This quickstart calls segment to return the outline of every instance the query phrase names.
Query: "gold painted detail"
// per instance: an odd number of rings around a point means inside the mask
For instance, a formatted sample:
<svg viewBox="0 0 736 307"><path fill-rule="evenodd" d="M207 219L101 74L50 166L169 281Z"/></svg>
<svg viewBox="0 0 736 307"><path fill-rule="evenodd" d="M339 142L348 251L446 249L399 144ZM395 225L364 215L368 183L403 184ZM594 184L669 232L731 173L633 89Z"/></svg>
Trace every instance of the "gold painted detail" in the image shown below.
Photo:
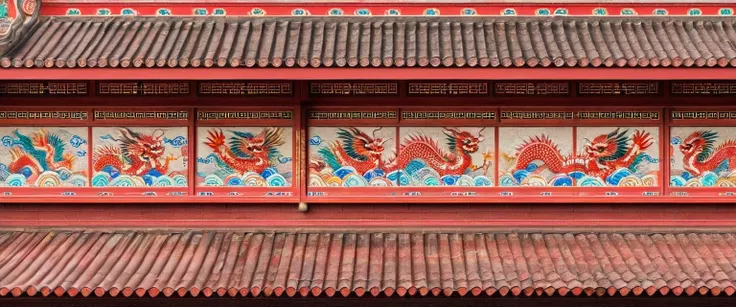
<svg viewBox="0 0 736 307"><path fill-rule="evenodd" d="M494 95L503 96L565 96L569 94L569 82L496 82L494 85Z"/></svg>
<svg viewBox="0 0 736 307"><path fill-rule="evenodd" d="M197 117L197 121L216 120L289 120L293 118L293 111L219 111L199 111Z"/></svg>
<svg viewBox="0 0 736 307"><path fill-rule="evenodd" d="M503 120L573 120L573 111L548 111L550 112L542 111L502 111L500 118Z"/></svg>
<svg viewBox="0 0 736 307"><path fill-rule="evenodd" d="M57 96L68 95L88 95L88 82L73 82L45 81L43 82L6 82L0 83L0 95L53 95Z"/></svg>
<svg viewBox="0 0 736 307"><path fill-rule="evenodd" d="M87 120L89 116L88 112L84 111L0 111L0 120L32 120L36 119L65 120Z"/></svg>
<svg viewBox="0 0 736 307"><path fill-rule="evenodd" d="M397 112L393 111L362 112L338 112L316 111L310 111L308 114L308 118L312 120L348 120L371 119L397 119Z"/></svg>
<svg viewBox="0 0 736 307"><path fill-rule="evenodd" d="M189 82L99 82L97 88L97 94L104 96L147 96L170 95L187 95L190 93Z"/></svg>
<svg viewBox="0 0 736 307"><path fill-rule="evenodd" d="M659 88L659 82L578 82L578 94L584 96L624 96L647 95L656 95L660 93Z"/></svg>
<svg viewBox="0 0 736 307"><path fill-rule="evenodd" d="M309 85L309 93L312 95L335 96L355 96L378 95L398 95L398 82L311 82Z"/></svg>
<svg viewBox="0 0 736 307"><path fill-rule="evenodd" d="M215 82L203 81L198 83L198 93L201 95L224 96L291 96L293 92L293 86L291 82L234 82Z"/></svg>
<svg viewBox="0 0 736 307"><path fill-rule="evenodd" d="M488 95L489 91L487 82L455 82L451 83L408 83L408 95L427 96L483 96Z"/></svg>
<svg viewBox="0 0 736 307"><path fill-rule="evenodd" d="M674 120L732 120L736 119L736 111L671 111L671 118Z"/></svg>
<svg viewBox="0 0 736 307"><path fill-rule="evenodd" d="M617 119L630 120L660 120L660 112L652 112L630 111L613 111L611 112L577 112L577 118L583 120L607 120L612 119L619 120Z"/></svg>
<svg viewBox="0 0 736 307"><path fill-rule="evenodd" d="M401 120L442 120L446 119L461 120L492 120L496 118L494 111L483 112L463 112L441 111L421 111L417 112L407 111L401 111Z"/></svg>
<svg viewBox="0 0 736 307"><path fill-rule="evenodd" d="M94 111L94 120L135 120L146 119L169 120L188 120L188 111L142 111L138 112L126 111Z"/></svg>
<svg viewBox="0 0 736 307"><path fill-rule="evenodd" d="M671 91L672 95L680 95L715 96L736 95L736 82L672 82Z"/></svg>

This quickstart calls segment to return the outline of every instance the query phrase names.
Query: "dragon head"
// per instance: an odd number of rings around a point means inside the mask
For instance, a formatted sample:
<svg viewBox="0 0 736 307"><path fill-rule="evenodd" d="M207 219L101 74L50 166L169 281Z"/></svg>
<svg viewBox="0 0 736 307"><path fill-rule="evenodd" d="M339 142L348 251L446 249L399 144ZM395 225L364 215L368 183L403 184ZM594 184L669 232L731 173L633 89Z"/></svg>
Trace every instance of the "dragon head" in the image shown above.
<svg viewBox="0 0 736 307"><path fill-rule="evenodd" d="M365 143L365 148L370 156L376 158L380 158L383 153L385 149L384 144L392 138L383 139L379 137L376 137L376 133L383 128L378 128L372 131L372 137L367 137L366 133L361 133L363 134L356 137L362 138Z"/></svg>
<svg viewBox="0 0 736 307"><path fill-rule="evenodd" d="M265 147L267 147L263 133L262 133L249 138L242 138L240 141L240 147L243 152L250 155L258 155L264 151Z"/></svg>
<svg viewBox="0 0 736 307"><path fill-rule="evenodd" d="M465 153L473 153L477 152L479 148L479 144L485 140L485 138L482 133L485 127L478 132L478 136L475 136L469 132L465 131L461 131L456 128L445 127L444 133L447 137L448 146L451 151L461 150Z"/></svg>
<svg viewBox="0 0 736 307"><path fill-rule="evenodd" d="M686 157L692 157L693 155L697 155L697 159L702 162L708 158L714 149L713 147L717 138L717 132L707 130L703 131L696 131L689 135L679 146L680 152Z"/></svg>
<svg viewBox="0 0 736 307"><path fill-rule="evenodd" d="M346 129L339 129L337 134L339 139L343 142L343 147L348 155L355 159L363 161L369 158L372 160L381 158L385 149L384 144L392 138L383 139L379 137L376 137L376 133L383 128L378 128L372 131L372 136L354 127L351 127Z"/></svg>
<svg viewBox="0 0 736 307"><path fill-rule="evenodd" d="M240 157L249 157L266 155L271 156L279 152L278 151L277 147L285 144L283 137L283 128L277 127L269 127L262 130L256 135L249 132L231 131L234 135L230 140L229 144L233 152ZM220 132L221 141L224 145L224 136Z"/></svg>
<svg viewBox="0 0 736 307"><path fill-rule="evenodd" d="M273 148L286 144L283 138L283 128L278 127L276 128L268 128L264 129L258 134L253 137L253 138L245 140L244 145L245 149L255 154L259 154L265 151L269 151Z"/></svg>
<svg viewBox="0 0 736 307"><path fill-rule="evenodd" d="M618 128L611 133L599 135L592 140L586 139L587 143L584 147L584 150L588 157L594 159L602 161L616 160L625 155L629 147L628 142L629 144L628 130L620 131L620 128Z"/></svg>
<svg viewBox="0 0 736 307"><path fill-rule="evenodd" d="M156 129L150 134L135 132L127 128L121 128L119 131L122 138L116 140L122 143L121 150L126 157L139 159L144 162L149 162L157 160L163 156L165 152L165 148L163 142L164 131L161 129Z"/></svg>

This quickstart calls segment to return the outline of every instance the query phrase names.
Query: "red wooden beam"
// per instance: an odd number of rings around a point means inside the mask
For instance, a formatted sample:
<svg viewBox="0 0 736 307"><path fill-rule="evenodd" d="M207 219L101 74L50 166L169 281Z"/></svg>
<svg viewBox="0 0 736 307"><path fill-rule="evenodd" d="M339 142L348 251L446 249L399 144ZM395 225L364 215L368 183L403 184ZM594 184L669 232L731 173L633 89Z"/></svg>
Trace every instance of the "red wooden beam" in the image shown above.
<svg viewBox="0 0 736 307"><path fill-rule="evenodd" d="M279 80L430 80L436 79L479 80L736 80L736 70L725 68L515 68L149 68L61 68L55 69L22 68L18 69L0 69L0 79L11 80L188 80L234 80L238 79Z"/></svg>
<svg viewBox="0 0 736 307"><path fill-rule="evenodd" d="M333 229L357 231L361 229L377 228L389 230L405 229L482 229L486 231L493 229L552 229L559 231L566 229L584 229L588 231L607 229L639 229L652 232L659 228L698 229L719 229L736 227L736 212L727 205L708 205L695 207L685 204L664 204L643 206L635 204L506 204L488 205L474 204L456 207L432 204L420 205L387 205L361 204L327 205L312 204L307 212L297 212L295 205L285 204L240 205L224 204L135 204L106 203L102 204L6 204L0 219L0 227L6 228L23 227L110 227L133 228L211 228L306 229Z"/></svg>
<svg viewBox="0 0 736 307"><path fill-rule="evenodd" d="M649 197L639 196L621 196L615 197L593 196L556 196L552 197L536 196L480 197L397 197L391 198L366 195L362 196L356 195L354 196L338 196L326 198L306 197L301 200L311 204L380 204L379 206L397 204L442 205L451 208L458 205L477 204L531 204L535 203L554 204L601 204L616 203L639 204L691 204L695 207L700 205L717 204L731 204L735 202L734 197L722 196L653 196ZM40 196L24 196L2 197L2 204L89 204L109 203L132 204L161 203L172 204L195 203L236 203L243 206L268 203L291 204L297 204L297 197L242 197L218 196L147 197L143 196L109 196L105 198L88 196L62 197L44 195ZM696 194L699 191L687 191Z"/></svg>

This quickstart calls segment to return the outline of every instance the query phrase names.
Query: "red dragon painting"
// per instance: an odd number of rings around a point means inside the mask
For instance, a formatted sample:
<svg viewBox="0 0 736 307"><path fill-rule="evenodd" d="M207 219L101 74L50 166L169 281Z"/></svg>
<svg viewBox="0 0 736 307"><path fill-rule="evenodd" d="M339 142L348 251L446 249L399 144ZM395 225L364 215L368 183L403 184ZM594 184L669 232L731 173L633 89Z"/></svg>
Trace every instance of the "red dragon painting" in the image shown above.
<svg viewBox="0 0 736 307"><path fill-rule="evenodd" d="M724 162L728 164L724 167L730 172L736 170L736 139L730 139L723 142L719 145L715 146L718 136L717 132L710 130L699 130L691 133L679 146L680 152L684 155L683 160L683 165L684 169L694 176L699 176L706 172L713 171L722 166Z"/></svg>
<svg viewBox="0 0 736 307"><path fill-rule="evenodd" d="M278 147L285 144L283 128L269 128L262 129L257 135L247 132L231 131L234 135L227 140L222 130L218 129L209 130L207 140L205 143L216 155L221 163L225 164L228 168L242 175L248 172L261 173L268 168L278 164Z"/></svg>
<svg viewBox="0 0 736 307"><path fill-rule="evenodd" d="M400 171L404 171L413 162L418 160L421 168L428 168L434 170L437 176L433 182L439 183L440 178L446 176L460 176L479 169L487 170L491 164L493 155L489 150L483 154L484 162L480 165L473 165L472 154L479 151L481 142L485 140L482 128L477 135L455 128L442 128L446 139L446 146L441 146L438 141L423 133L414 133L407 136L400 147L395 158L385 158L386 147L391 138L382 138L375 135L383 128L377 128L368 134L357 127L337 128L336 140L328 142L316 151L317 159L313 160L310 166L313 173L321 173L328 168L335 172L339 170L339 174L333 175L340 177L349 169L353 169L367 181L377 176L396 174ZM323 182L330 182L339 181L326 174ZM403 184L408 184L409 177L405 177Z"/></svg>
<svg viewBox="0 0 736 307"><path fill-rule="evenodd" d="M322 159L313 161L309 167L318 172L328 166L334 170L347 166L354 168L361 175L373 169L380 169L385 165L382 157L385 150L384 146L391 138L384 139L376 137L376 133L383 128L378 128L372 131L371 136L355 127L348 128L339 128L337 132L337 140L328 143L327 146L319 149L318 153Z"/></svg>
<svg viewBox="0 0 736 307"><path fill-rule="evenodd" d="M591 176L602 178L606 178L618 169L631 167L636 161L637 157L648 149L654 143L650 133L640 130L635 130L633 134L629 135L628 129L622 131L618 128L607 134L600 135L589 141L584 145L583 150L586 155L585 157L588 162L586 173Z"/></svg>
<svg viewBox="0 0 736 307"><path fill-rule="evenodd" d="M479 150L480 145L486 138L482 135L484 128L481 129L476 136L467 131L462 131L456 128L444 127L443 132L446 137L446 145L449 150L445 150L440 146L439 142L424 134L420 133L413 134L406 137L399 150L399 154L395 160L389 162L385 167L388 172L398 169L406 169L410 162L417 159L423 160L427 166L437 171L440 176L457 175L462 175L469 171L474 171L481 168L486 169L490 166L492 154L490 151L484 153L484 159L483 164L479 166L473 165L471 155Z"/></svg>
<svg viewBox="0 0 736 307"><path fill-rule="evenodd" d="M582 149L582 153L577 155L563 155L557 146L548 136L544 135L531 137L518 146L513 156L506 158L514 161L510 173L525 169L535 161L543 162L532 171L537 174L545 170L558 174L567 174L573 172L581 172L589 176L605 179L618 169L631 167L638 162L637 158L654 143L650 133L636 129L632 135L628 129L618 128L609 133L599 135L591 140L587 140Z"/></svg>
<svg viewBox="0 0 736 307"><path fill-rule="evenodd" d="M99 172L107 168L111 167L125 175L140 176L150 173L151 171L155 171L159 174L167 174L170 162L178 159L182 156L176 156L171 153L164 158L165 150L163 139L164 131L161 129L156 129L152 133L136 132L128 128L118 128L119 137L109 137L114 141L118 142L119 146L100 146L95 149L94 156L94 171Z"/></svg>

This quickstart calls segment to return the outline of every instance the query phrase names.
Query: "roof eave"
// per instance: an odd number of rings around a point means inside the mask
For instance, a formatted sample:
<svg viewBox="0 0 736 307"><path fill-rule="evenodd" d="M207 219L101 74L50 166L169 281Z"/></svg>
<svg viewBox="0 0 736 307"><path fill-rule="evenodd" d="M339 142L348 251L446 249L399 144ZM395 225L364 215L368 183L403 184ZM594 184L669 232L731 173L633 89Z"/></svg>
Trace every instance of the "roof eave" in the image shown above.
<svg viewBox="0 0 736 307"><path fill-rule="evenodd" d="M225 68L60 68L41 69L35 68L0 69L0 79L11 80L189 80L193 79L202 80L372 80L434 80L438 79L455 80L666 80L736 80L736 70L725 68L580 68L573 67L555 68L417 68L265 68L225 67Z"/></svg>

